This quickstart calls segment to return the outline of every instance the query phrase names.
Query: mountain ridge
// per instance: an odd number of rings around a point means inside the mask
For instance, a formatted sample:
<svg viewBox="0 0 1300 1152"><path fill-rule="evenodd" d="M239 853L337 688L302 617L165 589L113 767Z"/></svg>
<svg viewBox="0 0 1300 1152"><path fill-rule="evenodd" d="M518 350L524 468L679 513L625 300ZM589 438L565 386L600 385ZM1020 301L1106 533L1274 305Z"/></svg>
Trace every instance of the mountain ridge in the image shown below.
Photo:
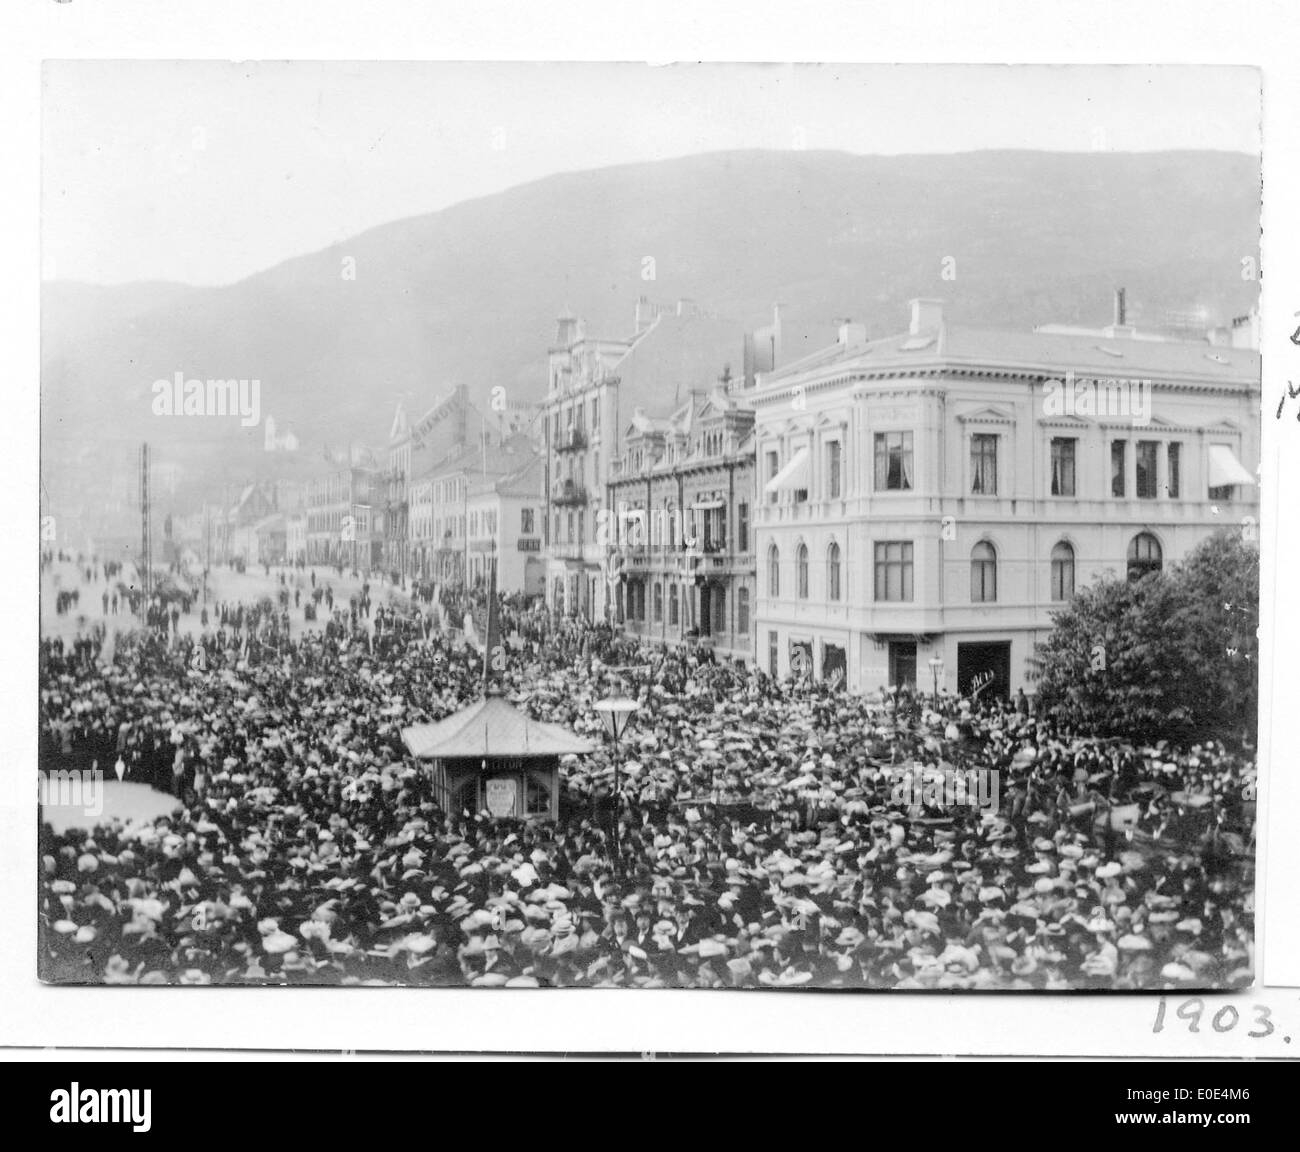
<svg viewBox="0 0 1300 1152"><path fill-rule="evenodd" d="M201 421L160 426L149 407L151 382L175 375L261 379L263 413L296 430L308 457L324 442L353 438L381 447L397 400L416 410L460 383L481 403L498 384L519 401L541 400L555 316L567 306L586 319L589 334L630 335L635 298L691 299L749 329L768 322L777 301L793 329L833 332L832 321L851 315L876 336L902 329L909 296L942 296L953 319L974 326L1028 328L1039 323L1105 323L1114 286L1127 287L1132 321L1151 326L1199 309L1211 324L1249 309L1259 285L1241 279L1242 259L1259 260L1259 158L1230 152L1046 153L1003 151L865 157L827 149L785 153L745 149L555 174L430 212L393 220L225 285L137 284L73 288L58 280L42 285L42 429L52 448L80 439L102 441L99 468L115 468L139 440L150 438L159 460L171 457L198 486L233 469L258 470L262 431ZM43 466L53 473L78 454L47 450Z"/></svg>

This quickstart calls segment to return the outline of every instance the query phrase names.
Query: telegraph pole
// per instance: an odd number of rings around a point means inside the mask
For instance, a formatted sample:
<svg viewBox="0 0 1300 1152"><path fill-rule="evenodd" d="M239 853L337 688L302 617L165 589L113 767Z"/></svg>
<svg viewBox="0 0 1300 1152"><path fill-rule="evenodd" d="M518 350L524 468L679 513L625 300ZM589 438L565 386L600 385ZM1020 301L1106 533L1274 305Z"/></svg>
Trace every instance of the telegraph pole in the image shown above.
<svg viewBox="0 0 1300 1152"><path fill-rule="evenodd" d="M140 482L142 594L144 607L146 612L149 604L151 585L151 562L150 489L150 455L148 442L144 442L141 447L140 458Z"/></svg>

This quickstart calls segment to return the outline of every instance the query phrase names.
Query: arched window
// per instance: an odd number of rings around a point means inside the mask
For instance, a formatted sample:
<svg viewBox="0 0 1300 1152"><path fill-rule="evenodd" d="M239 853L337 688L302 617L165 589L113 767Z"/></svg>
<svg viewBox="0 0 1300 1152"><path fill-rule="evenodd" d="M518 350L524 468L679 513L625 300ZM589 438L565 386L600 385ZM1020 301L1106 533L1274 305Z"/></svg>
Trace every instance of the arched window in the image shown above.
<svg viewBox="0 0 1300 1152"><path fill-rule="evenodd" d="M809 573L808 550L806 544L800 544L797 551L796 558L797 595L799 599L807 599L809 594Z"/></svg>
<svg viewBox="0 0 1300 1152"><path fill-rule="evenodd" d="M780 594L779 567L779 552L775 544L768 547L767 574L768 594L770 598L777 598Z"/></svg>
<svg viewBox="0 0 1300 1152"><path fill-rule="evenodd" d="M971 600L976 603L985 602L995 602L997 598L997 564L996 553L992 545L982 540L973 549L971 555Z"/></svg>
<svg viewBox="0 0 1300 1152"><path fill-rule="evenodd" d="M1139 533L1129 544L1127 556L1127 577L1129 581L1135 581L1149 574L1160 572L1163 565L1162 549L1157 539L1149 533Z"/></svg>
<svg viewBox="0 0 1300 1152"><path fill-rule="evenodd" d="M841 601L841 552L838 543L832 542L828 548L827 559L827 565L828 599L834 602Z"/></svg>
<svg viewBox="0 0 1300 1152"><path fill-rule="evenodd" d="M1075 587L1075 555L1073 547L1068 543L1062 541L1055 545L1051 554L1051 599L1058 602L1072 599Z"/></svg>

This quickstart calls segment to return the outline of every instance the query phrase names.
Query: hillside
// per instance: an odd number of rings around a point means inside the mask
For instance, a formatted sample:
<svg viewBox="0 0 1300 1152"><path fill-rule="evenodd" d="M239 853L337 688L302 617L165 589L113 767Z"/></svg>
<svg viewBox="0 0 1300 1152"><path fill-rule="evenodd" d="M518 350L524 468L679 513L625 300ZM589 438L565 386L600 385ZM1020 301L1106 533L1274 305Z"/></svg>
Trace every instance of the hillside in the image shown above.
<svg viewBox="0 0 1300 1152"><path fill-rule="evenodd" d="M905 301L913 295L940 295L960 323L1025 328L1043 322L1106 322L1114 285L1127 286L1132 322L1152 325L1197 308L1218 322L1249 308L1258 284L1241 278L1241 260L1258 253L1259 169L1256 158L1224 153L1072 154L985 152L943 156L859 156L827 152L733 152L560 175L385 226L223 287L45 285L43 330L43 468L51 482L75 454L87 465L114 470L146 436L160 459L180 462L190 482L260 467L261 429L240 430L237 421L175 419L163 424L150 411L152 381L164 376L260 378L263 414L292 425L309 453L349 438L381 445L398 398L414 411L457 382L481 398L498 383L525 399L540 399L555 316L566 307L587 318L589 332L626 335L637 295L694 299L714 312L752 326L765 323L776 300L794 325L826 327L840 316L864 321L872 335L895 331L905 322ZM355 280L341 275L345 257L355 261ZM643 279L645 257L654 258L654 280ZM940 278L950 256L957 278Z"/></svg>

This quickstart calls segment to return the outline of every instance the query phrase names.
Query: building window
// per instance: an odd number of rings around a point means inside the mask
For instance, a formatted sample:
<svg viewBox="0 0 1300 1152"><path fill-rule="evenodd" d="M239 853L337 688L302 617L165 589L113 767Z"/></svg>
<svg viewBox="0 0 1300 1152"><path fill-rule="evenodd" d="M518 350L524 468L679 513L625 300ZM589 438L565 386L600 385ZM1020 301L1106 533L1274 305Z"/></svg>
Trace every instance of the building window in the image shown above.
<svg viewBox="0 0 1300 1152"><path fill-rule="evenodd" d="M828 599L833 602L841 601L841 554L839 544L833 541L828 548L827 563Z"/></svg>
<svg viewBox="0 0 1300 1152"><path fill-rule="evenodd" d="M768 651L769 675L774 679L778 677L779 671L779 640L777 631L768 631Z"/></svg>
<svg viewBox="0 0 1300 1152"><path fill-rule="evenodd" d="M901 541L876 542L874 549L875 571L875 599L879 601L911 601L913 597L913 543Z"/></svg>
<svg viewBox="0 0 1300 1152"><path fill-rule="evenodd" d="M593 433L599 434L599 425L600 403L599 396L593 396L591 402L591 425Z"/></svg>
<svg viewBox="0 0 1300 1152"><path fill-rule="evenodd" d="M774 544L769 547L767 565L767 581L769 598L775 599L780 596L779 577L779 552L777 546Z"/></svg>
<svg viewBox="0 0 1300 1152"><path fill-rule="evenodd" d="M1167 446L1167 462L1168 466L1167 485L1167 494L1170 499L1176 499L1180 498L1181 478L1181 442L1170 442Z"/></svg>
<svg viewBox="0 0 1300 1152"><path fill-rule="evenodd" d="M1114 440L1111 445L1111 477L1112 497L1125 497L1126 477L1126 452L1127 442L1123 440Z"/></svg>
<svg viewBox="0 0 1300 1152"><path fill-rule="evenodd" d="M1127 556L1127 577L1129 581L1138 580L1149 574L1161 572L1163 566L1162 549L1157 539L1149 533L1139 533L1129 544Z"/></svg>
<svg viewBox="0 0 1300 1152"><path fill-rule="evenodd" d="M973 548L971 556L971 599L973 603L995 602L997 598L997 562L995 549L987 541L982 541Z"/></svg>
<svg viewBox="0 0 1300 1152"><path fill-rule="evenodd" d="M776 477L779 471L779 454L775 451L768 451L766 454L767 466L767 479L770 483ZM769 493L768 498L769 503L776 504L778 497L778 492L775 490Z"/></svg>
<svg viewBox="0 0 1300 1152"><path fill-rule="evenodd" d="M978 433L971 437L971 493L979 495L997 495L997 455L998 437L994 434Z"/></svg>
<svg viewBox="0 0 1300 1152"><path fill-rule="evenodd" d="M679 589L677 583L673 582L669 586L668 608L669 614L668 624L672 626L677 626L679 622Z"/></svg>
<svg viewBox="0 0 1300 1152"><path fill-rule="evenodd" d="M1154 441L1138 441L1136 445L1136 496L1140 499L1156 499L1158 494L1157 483L1157 458L1158 444Z"/></svg>
<svg viewBox="0 0 1300 1152"><path fill-rule="evenodd" d="M748 587L740 587L737 591L737 630L742 635L748 635L750 624L750 593Z"/></svg>
<svg viewBox="0 0 1300 1152"><path fill-rule="evenodd" d="M525 535L531 535L534 531L534 510L530 508L525 508L521 510L521 532Z"/></svg>
<svg viewBox="0 0 1300 1152"><path fill-rule="evenodd" d="M575 540L575 526L574 513L570 511L567 515L567 541L572 544Z"/></svg>
<svg viewBox="0 0 1300 1152"><path fill-rule="evenodd" d="M1051 600L1057 602L1067 601L1073 598L1075 585L1075 554L1072 546L1064 541L1054 546L1051 555Z"/></svg>
<svg viewBox="0 0 1300 1152"><path fill-rule="evenodd" d="M737 513L737 545L740 552L749 552L749 508L748 503L743 502L738 504Z"/></svg>
<svg viewBox="0 0 1300 1152"><path fill-rule="evenodd" d="M797 593L798 599L807 599L809 594L809 573L808 550L806 545L800 543L796 555L796 573Z"/></svg>
<svg viewBox="0 0 1300 1152"><path fill-rule="evenodd" d="M550 815L550 791L540 774L529 772L527 774L525 797L525 811L527 815L541 816Z"/></svg>
<svg viewBox="0 0 1300 1152"><path fill-rule="evenodd" d="M653 610L654 614L653 618L655 623L662 623L663 619L663 584L657 580L654 585L653 598Z"/></svg>
<svg viewBox="0 0 1300 1152"><path fill-rule="evenodd" d="M908 432L875 433L874 441L875 475L875 487L877 491L892 490L910 490L912 486L913 448L913 432Z"/></svg>
<svg viewBox="0 0 1300 1152"><path fill-rule="evenodd" d="M840 499L842 488L841 465L841 443L837 440L829 442L826 447L827 489L828 499Z"/></svg>
<svg viewBox="0 0 1300 1152"><path fill-rule="evenodd" d="M705 551L725 551L726 545L726 508L715 508L706 511L705 520Z"/></svg>
<svg viewBox="0 0 1300 1152"><path fill-rule="evenodd" d="M1076 496L1076 447L1077 441L1073 438L1053 438L1051 442L1051 495L1071 497Z"/></svg>

